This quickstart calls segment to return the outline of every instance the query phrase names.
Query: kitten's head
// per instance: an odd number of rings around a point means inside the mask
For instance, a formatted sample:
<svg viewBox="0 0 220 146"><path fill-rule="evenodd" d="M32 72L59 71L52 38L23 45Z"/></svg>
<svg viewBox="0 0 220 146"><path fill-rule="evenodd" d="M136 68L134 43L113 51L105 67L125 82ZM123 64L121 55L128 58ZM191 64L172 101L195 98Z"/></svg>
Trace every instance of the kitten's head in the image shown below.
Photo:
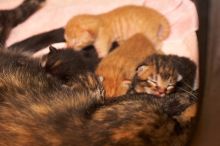
<svg viewBox="0 0 220 146"><path fill-rule="evenodd" d="M75 50L69 49L57 49L52 46L49 47L50 52L42 57L41 61L41 65L45 70L48 73L62 80L66 81L70 75L71 76L74 75L76 72L77 71L81 69L79 65L83 66L84 64L84 62L81 64L77 63L79 62L81 63L81 54L78 52L73 51ZM80 69L77 69L78 68Z"/></svg>
<svg viewBox="0 0 220 146"><path fill-rule="evenodd" d="M55 47L51 46L49 48L50 52L42 57L41 62L42 67L44 68L46 72L60 79L65 82L70 78L75 75L83 72L92 71L92 73L95 69L95 68L99 61L97 54L95 50L92 46L82 49L84 50L79 51L75 51L72 49L67 48L65 49L56 49Z"/></svg>
<svg viewBox="0 0 220 146"><path fill-rule="evenodd" d="M97 16L89 15L80 15L73 17L67 24L65 28L65 36L64 36L68 46L77 50L80 50L85 47L93 44L96 38L99 26L99 22L98 18L95 17Z"/></svg>
<svg viewBox="0 0 220 146"><path fill-rule="evenodd" d="M175 89L176 83L180 81L182 77L174 66L173 63L169 57L170 56L162 55L152 55L145 60L144 63L137 68L135 77L134 78L132 85L134 92L141 93L146 93L156 95L162 97L170 93Z"/></svg>

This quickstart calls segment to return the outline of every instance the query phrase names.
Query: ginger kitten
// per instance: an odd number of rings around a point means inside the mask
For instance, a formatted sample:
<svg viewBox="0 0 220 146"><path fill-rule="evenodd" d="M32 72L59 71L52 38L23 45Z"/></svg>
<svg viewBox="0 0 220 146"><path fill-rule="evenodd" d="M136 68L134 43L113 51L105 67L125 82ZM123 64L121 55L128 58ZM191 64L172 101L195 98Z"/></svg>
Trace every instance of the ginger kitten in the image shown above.
<svg viewBox="0 0 220 146"><path fill-rule="evenodd" d="M98 53L99 57L103 57L107 55L111 47L112 42L118 42L120 43L137 33L143 33L151 41L152 41L156 48L160 49L160 45L162 41L166 39L169 35L170 31L170 26L168 20L161 14L155 10L147 7L129 5L118 8L106 13L98 15L92 15L86 14L74 16L72 19L70 19L65 28L65 38L68 46L73 48L79 50L89 45L94 44L95 47Z"/></svg>
<svg viewBox="0 0 220 146"><path fill-rule="evenodd" d="M143 62L146 57L153 54L157 52L152 43L142 34L135 34L135 35L131 37L120 46L114 50L108 55L104 58L101 61L98 65L97 69L96 70L96 74L103 77L103 84L106 92L106 96L108 97L112 97L122 95L126 93L129 87L130 83L133 78L135 74L135 70L140 63Z"/></svg>

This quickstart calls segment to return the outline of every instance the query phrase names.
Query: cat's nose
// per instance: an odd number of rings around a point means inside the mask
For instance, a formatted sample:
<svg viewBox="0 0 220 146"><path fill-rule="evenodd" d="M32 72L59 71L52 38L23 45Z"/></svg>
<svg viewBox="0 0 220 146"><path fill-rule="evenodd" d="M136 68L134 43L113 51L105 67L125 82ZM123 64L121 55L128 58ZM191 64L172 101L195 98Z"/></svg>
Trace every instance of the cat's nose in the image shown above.
<svg viewBox="0 0 220 146"><path fill-rule="evenodd" d="M166 88L159 88L158 90L159 94L163 94L166 93Z"/></svg>

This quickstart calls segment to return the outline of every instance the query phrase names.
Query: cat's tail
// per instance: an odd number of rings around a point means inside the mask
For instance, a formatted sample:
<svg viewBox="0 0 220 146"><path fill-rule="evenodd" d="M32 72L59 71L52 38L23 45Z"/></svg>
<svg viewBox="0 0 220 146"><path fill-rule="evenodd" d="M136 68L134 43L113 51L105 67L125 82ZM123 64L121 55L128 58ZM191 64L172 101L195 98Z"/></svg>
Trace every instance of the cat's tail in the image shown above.
<svg viewBox="0 0 220 146"><path fill-rule="evenodd" d="M158 31L157 36L160 42L161 41L162 41L168 38L171 32L171 27L169 21L164 17L161 22L158 26Z"/></svg>
<svg viewBox="0 0 220 146"><path fill-rule="evenodd" d="M14 22L13 27L14 27L20 23L24 21L34 13L40 8L42 7L46 0L24 0L24 2L18 6L18 7L11 11L12 12L12 16L14 21L12 22Z"/></svg>

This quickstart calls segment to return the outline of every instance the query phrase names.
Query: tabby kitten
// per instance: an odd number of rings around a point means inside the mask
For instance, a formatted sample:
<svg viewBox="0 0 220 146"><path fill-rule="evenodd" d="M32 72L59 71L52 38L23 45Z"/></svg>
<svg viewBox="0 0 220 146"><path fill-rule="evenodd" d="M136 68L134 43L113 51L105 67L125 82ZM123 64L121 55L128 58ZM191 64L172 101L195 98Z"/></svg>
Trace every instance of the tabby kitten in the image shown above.
<svg viewBox="0 0 220 146"><path fill-rule="evenodd" d="M24 0L24 1L22 4L15 8L10 10L0 10L0 43L3 47L5 44L5 42L8 37L10 32L12 28L16 26L20 23L24 21L35 12L40 8L45 1L46 0Z"/></svg>
<svg viewBox="0 0 220 146"><path fill-rule="evenodd" d="M160 13L153 9L141 6L128 5L118 8L106 13L98 15L91 15L87 14L74 16L72 19L70 19L65 28L65 38L67 43L69 47L73 47L74 49L79 50L89 45L94 44L95 47L98 53L99 57L103 57L106 56L111 46L112 42L116 41L120 43L137 33L143 33L151 41L152 41L156 48L159 48L160 44L163 40L167 38L170 32L170 26L167 19Z"/></svg>
<svg viewBox="0 0 220 146"><path fill-rule="evenodd" d="M46 72L56 77L64 82L66 82L72 78L74 76L83 72L94 72L100 60L94 48L95 47L90 46L80 51L75 51L71 49L57 49L51 46L49 47L50 51L47 55L43 56L41 61L42 65Z"/></svg>
<svg viewBox="0 0 220 146"><path fill-rule="evenodd" d="M142 34L135 34L127 40L117 48L111 52L110 53L109 55L102 59L98 66L96 70L96 74L103 77L103 85L105 89L106 93L106 97L111 98L109 97L119 96L125 94L129 88L131 81L133 78L135 74L135 70L140 63L143 62L146 57L153 54L157 52L152 43Z"/></svg>
<svg viewBox="0 0 220 146"><path fill-rule="evenodd" d="M129 92L144 93L152 94L163 97L164 96L174 91L174 90L178 85L177 89L183 90L187 87L186 91L188 90L192 90L193 84L195 77L196 69L196 65L192 61L187 58L183 57L179 57L175 55L163 55L155 54L145 59L143 63L138 67L130 89L129 88Z"/></svg>

